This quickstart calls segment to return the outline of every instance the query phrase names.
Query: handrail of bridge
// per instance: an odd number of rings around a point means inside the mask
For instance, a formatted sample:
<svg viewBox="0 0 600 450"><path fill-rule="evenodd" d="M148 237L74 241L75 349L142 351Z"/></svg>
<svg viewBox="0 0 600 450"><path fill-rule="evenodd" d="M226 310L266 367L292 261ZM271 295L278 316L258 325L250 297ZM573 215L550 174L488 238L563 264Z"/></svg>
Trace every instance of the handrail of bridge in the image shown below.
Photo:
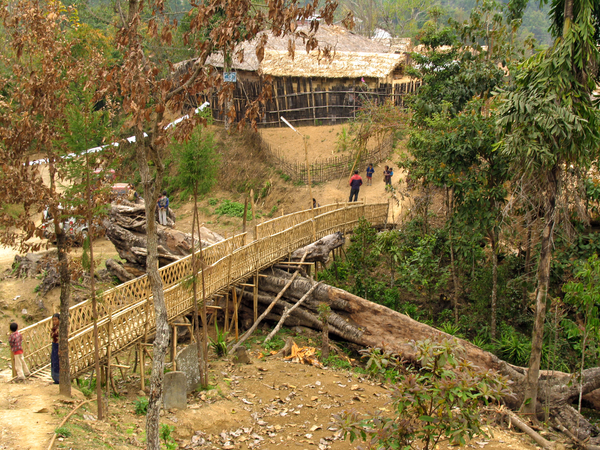
<svg viewBox="0 0 600 450"><path fill-rule="evenodd" d="M110 311L115 311L148 297L151 293L147 275L143 275L106 291L97 299L98 318L108 315ZM27 354L26 358L29 366L33 368L42 366L47 364L47 357L51 350L51 343L49 339L51 328L51 316L21 330L25 347ZM203 249L205 264L209 265L245 244L246 232L219 242ZM70 330L69 335L73 335L93 323L92 301L87 299L70 307ZM165 289L180 281L182 276L191 269L191 254L159 269Z"/></svg>
<svg viewBox="0 0 600 450"><path fill-rule="evenodd" d="M315 231L318 239L335 231L350 232L362 217L375 225L381 225L387 222L387 203L364 205L353 203L321 207L313 221L311 210L290 214L294 218L277 220L261 229L275 232L244 245L237 245L245 239L245 235L239 235L205 249L204 279L207 298L246 278L249 274L265 268L286 257L295 250L310 243ZM105 292L101 298L104 313L98 321L100 349L100 358L106 358L110 346L112 354L124 350L143 337L153 333L155 327L153 303L147 277L143 276ZM190 275L191 268L189 256L161 269L169 321L193 309L193 298L190 288L182 281ZM91 309L83 302L73 307L86 312L77 314L78 325L71 325L71 336L69 340L70 364L73 375L85 372L93 365L94 351ZM24 350L31 371L48 364L50 348L48 319L23 329ZM304 221L289 226L290 221L296 221L304 216Z"/></svg>

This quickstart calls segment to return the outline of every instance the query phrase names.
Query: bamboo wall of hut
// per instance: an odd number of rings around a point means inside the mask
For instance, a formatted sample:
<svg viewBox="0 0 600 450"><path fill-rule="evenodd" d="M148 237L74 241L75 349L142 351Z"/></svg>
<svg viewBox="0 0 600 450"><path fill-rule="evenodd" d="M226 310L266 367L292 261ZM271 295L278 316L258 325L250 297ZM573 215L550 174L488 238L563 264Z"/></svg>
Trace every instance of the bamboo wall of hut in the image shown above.
<svg viewBox="0 0 600 450"><path fill-rule="evenodd" d="M224 106L219 99L219 93L215 91L203 99L211 103L214 120L223 123L230 107L235 110L236 123L245 118L248 105L258 99L264 89L271 89L271 96L262 106L260 110L261 116L257 122L258 127L276 127L285 126L281 120L282 116L294 125L329 125L343 123L353 120L366 102L381 104L389 99L395 106L404 107L407 95L414 93L420 85L420 81L412 80L400 83L387 83L379 84L370 82L358 83L354 80L333 79L325 80L315 80L311 78L287 77L274 80L271 87L260 81L243 80L239 77L234 90L232 102Z"/></svg>

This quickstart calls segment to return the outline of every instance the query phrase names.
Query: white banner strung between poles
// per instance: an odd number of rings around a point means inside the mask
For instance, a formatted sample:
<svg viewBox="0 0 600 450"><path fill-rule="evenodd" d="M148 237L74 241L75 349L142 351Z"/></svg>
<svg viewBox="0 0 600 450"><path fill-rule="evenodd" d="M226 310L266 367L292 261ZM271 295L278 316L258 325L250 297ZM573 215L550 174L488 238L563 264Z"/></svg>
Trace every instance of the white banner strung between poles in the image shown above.
<svg viewBox="0 0 600 450"><path fill-rule="evenodd" d="M91 148L87 150L79 155L74 153L70 153L62 158L72 158L86 154L99 152L110 145L117 147L119 146L119 141L114 143L102 146ZM184 120L188 119L190 116L187 114L165 126L164 129L168 129L173 126L175 126ZM40 159L29 162L29 165L43 164L48 163L48 159ZM202 105L194 110L194 114L196 114L204 109L211 104L208 102L204 102ZM136 136L132 136L125 139L129 143L136 143ZM148 136L145 132L144 137Z"/></svg>

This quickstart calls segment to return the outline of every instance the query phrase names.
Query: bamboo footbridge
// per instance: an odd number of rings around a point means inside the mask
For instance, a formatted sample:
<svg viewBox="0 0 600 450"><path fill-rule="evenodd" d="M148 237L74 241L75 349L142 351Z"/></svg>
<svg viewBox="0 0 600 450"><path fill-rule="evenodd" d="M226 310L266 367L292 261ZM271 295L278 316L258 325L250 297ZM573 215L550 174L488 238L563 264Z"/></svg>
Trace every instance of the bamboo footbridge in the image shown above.
<svg viewBox="0 0 600 450"><path fill-rule="evenodd" d="M247 244L247 233L237 235L203 249L205 290L207 301L242 283L259 272L289 257L293 251L329 234L339 231L349 233L363 217L374 226L384 226L388 221L388 203L369 204L339 203L316 208L314 213L310 210L301 211L276 218L255 226L254 231L255 239ZM155 329L155 314L152 295L148 279L145 275L106 291L98 298L98 316L99 352L102 361L128 349L145 338L153 334ZM93 317L91 300L86 300L70 307L69 357L72 376L78 376L94 367ZM187 282L192 272L191 255L159 269L162 279L169 323L173 323L176 318L193 310L193 294ZM51 318L49 317L22 330L24 355L31 372L41 371L49 365L51 349Z"/></svg>

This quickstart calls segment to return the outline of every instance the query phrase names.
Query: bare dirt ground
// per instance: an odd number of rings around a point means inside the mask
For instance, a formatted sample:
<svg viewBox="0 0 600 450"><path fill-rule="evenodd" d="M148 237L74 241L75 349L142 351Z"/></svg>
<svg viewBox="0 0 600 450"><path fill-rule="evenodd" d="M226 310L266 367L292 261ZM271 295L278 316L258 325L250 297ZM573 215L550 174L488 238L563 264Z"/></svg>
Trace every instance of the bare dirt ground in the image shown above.
<svg viewBox="0 0 600 450"><path fill-rule="evenodd" d="M173 436L180 448L215 449L357 449L357 444L341 438L339 425L334 417L344 410L357 410L361 412L391 411L388 387L349 370L335 370L285 362L281 358L259 358L259 348L255 346L256 351L252 353L252 365L233 364L227 360L212 360L210 367L212 389L188 395L188 409L164 411L160 422L174 427ZM0 384L0 450L45 450L62 417L73 408L58 396L58 387L47 382L37 380L18 385L6 383L8 373L4 370ZM125 379L118 382L120 397L110 399L108 419L104 422L97 422L94 407L85 406L68 421L67 428L71 435L58 441L56 448L85 449L107 446L117 449L131 449L144 447L145 433L144 416L135 415L135 401L138 396L139 375L129 373ZM467 448L484 448L488 450L517 449L531 450L536 448L527 438L489 425L488 430L491 436L478 436L468 444ZM456 448L442 442L438 449ZM75 390L77 398L82 398L81 393ZM25 433L22 427L24 423L28 424Z"/></svg>
<svg viewBox="0 0 600 450"><path fill-rule="evenodd" d="M257 359L259 347L255 338L253 364L239 366L225 360L211 359L210 373L213 389L188 397L188 409L181 411L165 411L161 423L174 426L174 435L181 448L232 449L274 448L307 449L356 449L356 444L340 440L333 416L348 408L355 408L361 411L390 410L387 387L349 370L333 370L284 362L280 359ZM46 381L33 379L24 384L6 383L10 379L9 356L6 334L10 320L26 324L23 309L36 310L42 301L47 315L58 309L58 289L53 290L41 300L35 291L40 279L17 279L11 276L10 268L16 253L13 249L0 249L0 346L0 450L46 449L55 428L72 406L58 396L58 387ZM225 175L207 198L201 200L200 221L210 228L226 236L241 232L242 219L234 217L217 217L209 199L243 201L244 194L237 193L225 185L231 178L257 173L272 185L256 206L263 221L282 214L308 208L310 204L309 188L283 180L273 169L265 168L243 148L237 148L224 163L223 171L236 170ZM139 387L139 374L126 373L124 380L116 370L120 397L110 399L110 413L107 422L96 421L94 407L84 406L69 422L70 436L58 441L55 447L75 449L104 448L126 449L143 447L145 418L134 413ZM300 127L299 132L309 135L309 157L314 160L333 156L341 127ZM520 435L493 427L493 439L477 438L468 446L493 450L536 448ZM289 129L264 130L265 139L292 158L303 157L303 140ZM347 201L349 193L348 180L342 179L314 186L313 195L320 204ZM372 186L362 186L359 198L368 202L389 201L391 194L385 190L382 173L385 163L395 166L393 156L390 161L377 166ZM191 202L176 203L177 229L191 231ZM100 264L109 257L116 257L116 251L109 241L103 238L95 241L95 252ZM403 206L394 205L394 219L402 213ZM314 345L310 336L298 336L305 344ZM403 176L395 169L394 184ZM81 257L81 249L74 249L73 258ZM74 388L77 399L83 395Z"/></svg>

